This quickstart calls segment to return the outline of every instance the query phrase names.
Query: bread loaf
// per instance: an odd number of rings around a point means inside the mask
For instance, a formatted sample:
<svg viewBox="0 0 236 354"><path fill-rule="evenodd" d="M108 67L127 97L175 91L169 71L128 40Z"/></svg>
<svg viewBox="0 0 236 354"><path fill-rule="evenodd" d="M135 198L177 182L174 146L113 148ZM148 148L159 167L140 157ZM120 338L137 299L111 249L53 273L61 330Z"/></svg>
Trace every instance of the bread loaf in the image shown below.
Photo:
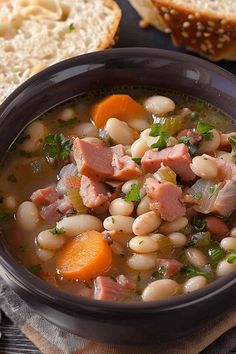
<svg viewBox="0 0 236 354"><path fill-rule="evenodd" d="M186 47L188 49L197 52L201 55L211 60L216 61L223 59L236 60L236 5L235 1L229 0L140 0L128 0L131 4L144 19L162 31L170 34L174 45Z"/></svg>
<svg viewBox="0 0 236 354"><path fill-rule="evenodd" d="M81 54L104 49L112 45L118 28L121 16L121 11L115 1L111 0L1 0L0 5L0 102L4 100L10 93L17 86L34 74L43 69L61 60Z"/></svg>

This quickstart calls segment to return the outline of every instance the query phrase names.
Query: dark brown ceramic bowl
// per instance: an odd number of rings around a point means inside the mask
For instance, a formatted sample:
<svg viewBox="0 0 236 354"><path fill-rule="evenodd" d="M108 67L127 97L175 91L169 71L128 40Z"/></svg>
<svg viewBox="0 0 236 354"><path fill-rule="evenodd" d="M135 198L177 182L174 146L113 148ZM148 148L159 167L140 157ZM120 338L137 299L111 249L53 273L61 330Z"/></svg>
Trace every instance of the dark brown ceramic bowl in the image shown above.
<svg viewBox="0 0 236 354"><path fill-rule="evenodd" d="M232 117L236 117L236 79L233 75L206 61L187 55L156 49L136 48L138 49L114 49L90 54L66 60L47 69L28 80L10 95L0 108L0 155L3 156L12 142L27 123L61 102L93 90L99 90L103 88L111 88L118 85L122 86L139 85L147 87L152 86L177 90L186 94L205 100L221 109ZM160 302L126 304L122 303L105 302L76 297L62 292L46 284L19 265L9 252L3 240L0 241L0 254L1 274L8 284L30 305L50 321L65 329L84 337L99 341L123 344L148 344L181 336L201 326L205 326L208 322L235 305L236 279L236 271L189 295L184 295Z"/></svg>

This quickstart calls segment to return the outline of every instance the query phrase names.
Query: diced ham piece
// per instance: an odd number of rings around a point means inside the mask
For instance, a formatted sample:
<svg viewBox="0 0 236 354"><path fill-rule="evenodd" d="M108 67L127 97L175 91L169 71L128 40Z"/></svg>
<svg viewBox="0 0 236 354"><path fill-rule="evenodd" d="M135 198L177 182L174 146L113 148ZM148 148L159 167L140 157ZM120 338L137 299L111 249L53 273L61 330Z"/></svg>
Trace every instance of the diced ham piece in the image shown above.
<svg viewBox="0 0 236 354"><path fill-rule="evenodd" d="M59 195L55 188L55 186L50 186L43 189L39 189L34 192L33 193L30 198L35 205L39 206L46 205L50 204L54 202L58 199Z"/></svg>
<svg viewBox="0 0 236 354"><path fill-rule="evenodd" d="M186 208L182 202L182 190L174 184L169 182L160 183L153 178L148 178L145 183L145 187L147 194L151 201L150 204L150 208L155 211L159 213L162 219L168 221L172 221L180 217L184 216L186 212Z"/></svg>
<svg viewBox="0 0 236 354"><path fill-rule="evenodd" d="M180 262L174 259L157 259L157 269L161 274L164 278L169 278L175 275L180 271L183 266L184 265Z"/></svg>
<svg viewBox="0 0 236 354"><path fill-rule="evenodd" d="M181 137L188 137L191 145L199 144L202 140L202 136L198 133L191 129L184 129L178 133L177 137L178 141Z"/></svg>
<svg viewBox="0 0 236 354"><path fill-rule="evenodd" d="M60 199L58 199L57 206L58 211L64 215L67 215L73 213L74 209L73 210L73 206L70 200L66 195L64 198Z"/></svg>
<svg viewBox="0 0 236 354"><path fill-rule="evenodd" d="M218 194L214 202L213 208L212 211L222 216L230 216L232 212L236 209L236 182L234 182L230 180L226 180L225 184L224 184L223 188L220 189Z"/></svg>
<svg viewBox="0 0 236 354"><path fill-rule="evenodd" d="M142 166L145 171L153 173L157 171L161 166L162 162L164 166L168 166L185 181L190 181L194 179L195 175L191 169L190 164L192 160L187 147L185 144L177 144L177 145L170 147L164 149L160 151L156 151L150 150L146 151L141 161Z"/></svg>
<svg viewBox="0 0 236 354"><path fill-rule="evenodd" d="M129 289L126 288L118 282L107 276L98 276L95 280L94 285L95 283L95 289L94 298L98 300L117 301L124 299L127 295Z"/></svg>
<svg viewBox="0 0 236 354"><path fill-rule="evenodd" d="M103 185L103 183L87 177L82 175L81 179L80 192L84 205L89 208L95 208L108 203L108 189L104 183Z"/></svg>
<svg viewBox="0 0 236 354"><path fill-rule="evenodd" d="M57 212L57 208L58 206L57 201L56 201L48 206L43 206L40 212L41 217L49 224L50 224L54 223L60 219L60 215L58 211Z"/></svg>
<svg viewBox="0 0 236 354"><path fill-rule="evenodd" d="M120 275L116 277L117 282L126 290L131 290L135 289L136 285L134 282L130 281L127 277L123 275Z"/></svg>
<svg viewBox="0 0 236 354"><path fill-rule="evenodd" d="M111 147L112 155L112 167L114 168L113 177L114 178L119 180L123 180L134 179L138 177L142 174L142 171L138 165L134 162L130 156L126 155L125 154L123 146L120 144L113 147Z"/></svg>
<svg viewBox="0 0 236 354"><path fill-rule="evenodd" d="M103 180L106 178L112 177L113 173L112 160L112 153L111 148L101 144L92 144L83 140L76 138L73 145L74 157L77 164L78 169L81 174L94 179L99 180Z"/></svg>

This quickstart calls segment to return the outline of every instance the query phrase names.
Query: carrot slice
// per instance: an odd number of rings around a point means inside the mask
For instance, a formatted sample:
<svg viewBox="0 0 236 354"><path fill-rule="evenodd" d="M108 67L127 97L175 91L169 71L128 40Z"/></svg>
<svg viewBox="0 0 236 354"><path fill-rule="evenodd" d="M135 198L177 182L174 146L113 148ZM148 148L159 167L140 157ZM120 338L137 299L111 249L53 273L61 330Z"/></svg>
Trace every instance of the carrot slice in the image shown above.
<svg viewBox="0 0 236 354"><path fill-rule="evenodd" d="M118 94L116 95L112 95L108 96L98 103L93 106L91 112L91 116L97 128L103 128L109 118L113 117L122 120L126 121L133 118L142 118L145 114L145 110L141 105L128 95L122 94Z"/></svg>
<svg viewBox="0 0 236 354"><path fill-rule="evenodd" d="M110 248L107 243L103 238L102 234L96 231L92 230L93 231L88 231L81 234L65 245L65 246L61 252L57 261L57 267L60 272L65 279L73 280L78 279L82 281L91 279L96 277L104 273L111 266L112 260L112 253Z"/></svg>

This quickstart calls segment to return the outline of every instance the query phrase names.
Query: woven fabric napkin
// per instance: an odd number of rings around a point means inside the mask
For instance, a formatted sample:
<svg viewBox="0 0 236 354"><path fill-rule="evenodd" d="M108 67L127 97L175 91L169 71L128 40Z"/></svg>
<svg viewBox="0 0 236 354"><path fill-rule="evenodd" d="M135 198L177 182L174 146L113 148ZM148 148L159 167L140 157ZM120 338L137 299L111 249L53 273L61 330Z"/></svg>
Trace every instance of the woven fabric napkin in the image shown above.
<svg viewBox="0 0 236 354"><path fill-rule="evenodd" d="M189 337L185 337L166 343L159 344L155 346L146 347L131 347L119 346L97 343L72 334L61 329L50 323L45 319L33 311L6 285L4 281L0 277L0 307L5 314L16 324L20 327L21 331L38 347L43 354L122 354L126 353L131 354L167 354L195 354L199 353L208 347L204 353L211 354L225 354L236 346L236 330L226 336L227 340L218 340L215 344L211 344L229 330L236 326L236 309L212 322L208 327L202 329Z"/></svg>

